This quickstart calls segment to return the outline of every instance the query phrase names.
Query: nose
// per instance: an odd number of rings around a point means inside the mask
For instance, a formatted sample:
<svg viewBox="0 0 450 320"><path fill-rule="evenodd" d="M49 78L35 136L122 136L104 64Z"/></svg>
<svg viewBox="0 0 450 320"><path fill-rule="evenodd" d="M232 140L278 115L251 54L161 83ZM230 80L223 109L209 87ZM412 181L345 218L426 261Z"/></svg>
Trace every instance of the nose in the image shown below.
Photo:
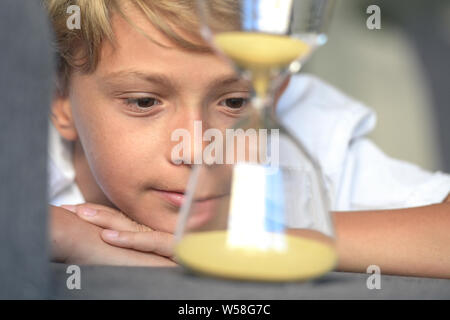
<svg viewBox="0 0 450 320"><path fill-rule="evenodd" d="M203 119L200 111L192 111L181 115L173 119L170 135L170 145L171 147L168 154L169 160L173 165L180 165L191 166L195 164L201 164L203 161L203 151L207 144L207 141L204 141L203 137L204 131L208 129L208 124Z"/></svg>

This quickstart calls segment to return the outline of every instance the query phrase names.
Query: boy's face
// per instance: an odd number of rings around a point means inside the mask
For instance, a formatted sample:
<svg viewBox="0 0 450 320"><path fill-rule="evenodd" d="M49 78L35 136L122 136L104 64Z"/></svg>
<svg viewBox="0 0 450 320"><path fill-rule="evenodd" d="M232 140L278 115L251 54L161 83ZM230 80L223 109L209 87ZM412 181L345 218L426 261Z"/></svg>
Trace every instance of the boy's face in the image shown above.
<svg viewBox="0 0 450 320"><path fill-rule="evenodd" d="M158 230L174 232L179 208L180 193L184 192L191 169L189 165L175 165L171 158L172 147L180 142L171 142L171 133L176 129L183 128L188 130L193 138L194 120L201 120L203 129L216 128L223 130L245 112L245 101L249 96L249 83L237 78L231 67L221 58L211 53L197 53L180 49L154 28L140 12L129 8L125 12L131 20L156 41L169 47L165 48L152 42L117 14L113 18L113 30L116 40L115 47L105 42L102 48L97 69L91 75L76 72L72 75L66 105L70 106L70 116L74 126L74 139L78 139L92 175L98 187L114 205L137 221ZM217 196L218 191L211 190L211 197ZM86 173L76 172L81 175Z"/></svg>

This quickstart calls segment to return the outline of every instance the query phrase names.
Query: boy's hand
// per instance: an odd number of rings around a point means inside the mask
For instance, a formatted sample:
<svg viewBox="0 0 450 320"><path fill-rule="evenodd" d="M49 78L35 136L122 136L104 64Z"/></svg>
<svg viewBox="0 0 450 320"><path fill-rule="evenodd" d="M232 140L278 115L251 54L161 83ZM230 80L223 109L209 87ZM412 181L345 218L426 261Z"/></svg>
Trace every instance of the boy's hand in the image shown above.
<svg viewBox="0 0 450 320"><path fill-rule="evenodd" d="M104 265L139 266L175 266L176 264L171 260L167 258L156 254L139 252L139 251L112 246L102 240L101 235L103 229L95 225L81 219L76 215L63 208L52 206L49 209L51 219L50 236L52 253L51 260L55 262L66 263Z"/></svg>
<svg viewBox="0 0 450 320"><path fill-rule="evenodd" d="M121 212L115 209L106 206L90 203L85 203L78 205L63 205L62 207L77 214L78 217L92 224L102 228L101 237L106 243L118 247L125 248L147 253L151 252L168 258L173 260L174 235L168 233L153 230L145 225L139 224L129 218Z"/></svg>

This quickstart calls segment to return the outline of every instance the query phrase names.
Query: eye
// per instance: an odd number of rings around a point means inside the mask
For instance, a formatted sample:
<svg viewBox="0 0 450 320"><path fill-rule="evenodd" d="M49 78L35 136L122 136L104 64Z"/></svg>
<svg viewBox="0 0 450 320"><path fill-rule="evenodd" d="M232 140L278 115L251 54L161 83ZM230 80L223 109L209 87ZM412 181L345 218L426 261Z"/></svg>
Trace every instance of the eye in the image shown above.
<svg viewBox="0 0 450 320"><path fill-rule="evenodd" d="M237 98L229 98L224 100L220 102L220 105L225 106L232 109L239 109L243 107L248 103L248 99L246 98L241 98L235 97Z"/></svg>
<svg viewBox="0 0 450 320"><path fill-rule="evenodd" d="M162 103L157 99L152 97L143 97L141 98L127 98L126 100L126 104L130 106L134 106L138 109L149 109L154 106Z"/></svg>

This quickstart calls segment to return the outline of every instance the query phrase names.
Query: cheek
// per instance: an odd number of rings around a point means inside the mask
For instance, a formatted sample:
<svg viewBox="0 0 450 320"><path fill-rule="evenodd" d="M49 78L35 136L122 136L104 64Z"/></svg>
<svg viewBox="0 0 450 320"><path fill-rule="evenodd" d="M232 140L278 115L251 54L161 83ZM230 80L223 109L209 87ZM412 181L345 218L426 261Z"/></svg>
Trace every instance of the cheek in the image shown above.
<svg viewBox="0 0 450 320"><path fill-rule="evenodd" d="M86 157L94 177L99 186L108 198L119 207L122 202L134 201L138 194L139 190L143 188L147 182L148 177L144 173L146 169L155 165L151 156L160 148L157 140L147 138L150 130L147 126L140 125L136 119L131 119L119 114L95 114L91 113L88 115L83 114L79 122L83 124L79 133Z"/></svg>
<svg viewBox="0 0 450 320"><path fill-rule="evenodd" d="M151 152L152 148L147 144L139 144L139 140L133 139L133 135L127 134L111 134L95 136L89 139L88 146L86 147L87 159L95 178L97 182L108 197L115 203L114 199L117 195L130 196L134 194L133 190L139 188L144 182L142 179L142 167L145 167L144 158L146 152Z"/></svg>
<svg viewBox="0 0 450 320"><path fill-rule="evenodd" d="M169 232L175 232L176 216L171 213L151 191L152 186L164 184L161 180L161 175L167 175L167 165L160 153L162 146L152 139L142 139L134 134L128 133L102 140L92 145L91 156L89 162L98 184L108 199L118 208L133 220L148 226L154 229ZM103 150L97 154L97 150Z"/></svg>

